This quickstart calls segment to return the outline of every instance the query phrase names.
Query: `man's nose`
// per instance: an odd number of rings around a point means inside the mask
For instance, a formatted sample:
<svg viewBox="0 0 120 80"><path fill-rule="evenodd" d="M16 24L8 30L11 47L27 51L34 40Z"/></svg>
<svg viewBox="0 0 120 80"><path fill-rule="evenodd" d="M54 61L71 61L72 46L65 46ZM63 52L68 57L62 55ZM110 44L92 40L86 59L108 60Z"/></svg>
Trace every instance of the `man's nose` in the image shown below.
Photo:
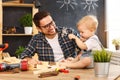
<svg viewBox="0 0 120 80"><path fill-rule="evenodd" d="M54 26L53 25L49 25L49 29L53 28Z"/></svg>

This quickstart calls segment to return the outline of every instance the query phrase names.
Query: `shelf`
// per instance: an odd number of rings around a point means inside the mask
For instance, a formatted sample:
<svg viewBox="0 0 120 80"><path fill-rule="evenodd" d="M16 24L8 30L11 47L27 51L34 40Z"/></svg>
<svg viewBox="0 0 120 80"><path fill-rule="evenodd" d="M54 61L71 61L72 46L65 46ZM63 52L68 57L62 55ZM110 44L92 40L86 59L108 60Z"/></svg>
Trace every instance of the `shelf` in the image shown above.
<svg viewBox="0 0 120 80"><path fill-rule="evenodd" d="M6 2L2 3L2 6L6 6L19 7L34 7L34 4L27 4L23 3L25 4L21 3L9 3Z"/></svg>
<svg viewBox="0 0 120 80"><path fill-rule="evenodd" d="M33 36L33 34L1 34L4 36Z"/></svg>
<svg viewBox="0 0 120 80"><path fill-rule="evenodd" d="M20 46L24 46L28 45L29 40L30 41L32 36L38 32L34 23L32 21L33 25L33 30L32 32L34 33L30 34L26 34L23 32L23 28L21 28L21 25L19 23L19 18L23 15L27 13L32 13L32 15L33 17L35 13L38 12L38 8L35 8L35 5L32 3L25 3L13 2L16 0L9 0L5 2L2 2L2 0L0 0L0 44L7 43L5 42L9 43L9 48L4 51L11 53L10 54L11 56L15 56L15 54L14 54L16 50L18 47L18 46L22 45ZM3 33L3 29L6 27L11 27L14 26L16 27L16 33L11 34L7 34Z"/></svg>

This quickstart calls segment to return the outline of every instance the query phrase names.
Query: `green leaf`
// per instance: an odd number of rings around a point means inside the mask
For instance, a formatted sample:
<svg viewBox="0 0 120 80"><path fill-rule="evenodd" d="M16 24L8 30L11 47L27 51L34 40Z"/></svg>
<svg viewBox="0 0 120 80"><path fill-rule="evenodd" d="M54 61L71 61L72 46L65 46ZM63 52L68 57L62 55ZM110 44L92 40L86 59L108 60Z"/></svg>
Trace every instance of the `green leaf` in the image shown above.
<svg viewBox="0 0 120 80"><path fill-rule="evenodd" d="M32 14L28 13L24 15L19 19L21 20L19 20L21 25L25 27L27 26L30 27L28 26L32 27Z"/></svg>
<svg viewBox="0 0 120 80"><path fill-rule="evenodd" d="M16 48L15 54L18 56L22 55L21 54L25 49L25 47L21 46L19 46L17 50Z"/></svg>
<svg viewBox="0 0 120 80"><path fill-rule="evenodd" d="M111 56L112 54L113 53L104 49L101 50L96 50L92 51L94 60L94 62L110 62Z"/></svg>

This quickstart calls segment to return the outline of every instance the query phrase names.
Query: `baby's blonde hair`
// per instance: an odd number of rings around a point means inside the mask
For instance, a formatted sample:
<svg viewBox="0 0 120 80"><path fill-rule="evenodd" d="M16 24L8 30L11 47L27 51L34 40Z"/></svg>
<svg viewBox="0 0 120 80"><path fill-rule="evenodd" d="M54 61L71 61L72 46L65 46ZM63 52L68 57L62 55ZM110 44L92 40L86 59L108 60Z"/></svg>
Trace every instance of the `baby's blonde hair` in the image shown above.
<svg viewBox="0 0 120 80"><path fill-rule="evenodd" d="M92 15L89 15L85 16L81 19L79 20L76 26L78 27L82 24L86 24L86 28L90 29L89 30L93 29L92 30L96 31L98 25L98 21L96 17Z"/></svg>

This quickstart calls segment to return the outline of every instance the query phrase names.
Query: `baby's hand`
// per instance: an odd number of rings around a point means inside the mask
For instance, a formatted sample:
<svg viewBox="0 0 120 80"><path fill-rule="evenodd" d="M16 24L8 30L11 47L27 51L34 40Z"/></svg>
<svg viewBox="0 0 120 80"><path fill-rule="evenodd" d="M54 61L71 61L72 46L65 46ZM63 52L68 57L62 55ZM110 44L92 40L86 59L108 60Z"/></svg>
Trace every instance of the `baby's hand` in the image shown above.
<svg viewBox="0 0 120 80"><path fill-rule="evenodd" d="M86 42L86 39L82 37L80 37L80 40L84 42L85 40Z"/></svg>
<svg viewBox="0 0 120 80"><path fill-rule="evenodd" d="M68 35L69 39L75 39L77 37L73 34L70 34Z"/></svg>

